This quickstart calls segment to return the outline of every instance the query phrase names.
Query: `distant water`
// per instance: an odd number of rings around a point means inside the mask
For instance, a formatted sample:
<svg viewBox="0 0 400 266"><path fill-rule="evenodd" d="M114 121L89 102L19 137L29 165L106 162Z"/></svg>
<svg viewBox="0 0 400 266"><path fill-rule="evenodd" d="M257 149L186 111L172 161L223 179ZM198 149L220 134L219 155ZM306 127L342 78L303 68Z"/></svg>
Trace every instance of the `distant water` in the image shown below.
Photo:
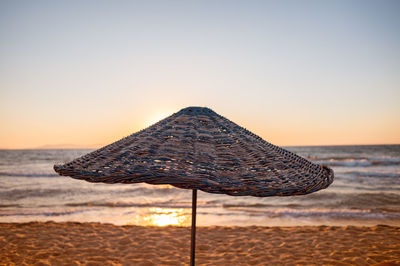
<svg viewBox="0 0 400 266"><path fill-rule="evenodd" d="M378 146L347 146L291 147L286 148L314 162L330 166L335 172L335 181L329 188L306 196L257 198L253 197L236 197L198 192L198 225L263 225L267 226L280 225L373 225L377 224L400 225L400 145L380 145ZM55 221L86 221L105 222L117 224L158 225L190 225L191 190L177 189L167 185L155 186L144 184L95 184L57 175L53 170L53 164L69 161L92 150L0 150L0 222Z"/></svg>

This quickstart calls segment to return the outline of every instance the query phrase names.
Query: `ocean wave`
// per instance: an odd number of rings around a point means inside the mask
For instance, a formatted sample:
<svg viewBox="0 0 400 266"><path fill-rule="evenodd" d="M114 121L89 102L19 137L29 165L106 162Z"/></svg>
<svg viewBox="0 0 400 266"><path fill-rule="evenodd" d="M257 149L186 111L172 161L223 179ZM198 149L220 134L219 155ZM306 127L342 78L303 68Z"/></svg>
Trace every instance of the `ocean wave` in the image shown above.
<svg viewBox="0 0 400 266"><path fill-rule="evenodd" d="M235 204L223 204L222 207L225 208L271 208L282 207L295 208L299 208L304 207L304 205L298 204L278 204L280 205L274 204L264 204L260 203L252 204L242 203L239 203Z"/></svg>
<svg viewBox="0 0 400 266"><path fill-rule="evenodd" d="M0 217L3 216L34 216L32 217L39 216L45 216L49 217L54 216L63 216L80 213L88 211L86 210L75 210L73 211L46 211L20 212L22 211L16 212L0 212Z"/></svg>
<svg viewBox="0 0 400 266"><path fill-rule="evenodd" d="M17 204L0 204L0 208L7 208L11 207L18 208L23 207L21 205Z"/></svg>
<svg viewBox="0 0 400 266"><path fill-rule="evenodd" d="M400 166L400 158L379 158L373 157L375 158L327 158L323 159L319 158L314 158L312 159L314 163L330 166L354 167L359 166L389 166L393 165Z"/></svg>
<svg viewBox="0 0 400 266"><path fill-rule="evenodd" d="M60 177L58 174L54 173L55 174L45 173L29 173L11 172L0 172L0 176L15 177Z"/></svg>
<svg viewBox="0 0 400 266"><path fill-rule="evenodd" d="M69 203L65 204L65 206L72 207L102 207L117 208L134 207L145 208L149 207L170 208L191 208L191 204L190 202L168 201L166 202L155 202L147 203L149 202L144 203L138 202L85 202Z"/></svg>
<svg viewBox="0 0 400 266"><path fill-rule="evenodd" d="M265 216L269 218L310 218L314 219L319 218L342 219L400 219L400 213L378 212L371 210L345 209L347 208L339 209L332 209L314 208L303 210L299 210L288 208L281 208L277 209L266 210L260 209L247 209L245 210L241 209L241 211L246 211L249 215L256 216Z"/></svg>
<svg viewBox="0 0 400 266"><path fill-rule="evenodd" d="M74 196L81 197L85 195L92 197L102 197L106 195L114 198L135 197L145 196L150 197L154 196L157 197L174 198L178 195L187 192L183 190L154 187L155 188L137 187L133 187L125 186L122 190L121 188L105 187L100 185L99 187L90 189L85 187L77 188L72 186L63 188L64 187L44 188L17 188L5 190L0 190L0 201L3 199L9 201L15 200L13 201L29 198L43 198L54 199L58 202L60 198L67 196L68 197Z"/></svg>
<svg viewBox="0 0 400 266"><path fill-rule="evenodd" d="M385 178L400 178L400 173L387 173L371 172L367 172L351 171L347 171L340 174L355 176L360 177Z"/></svg>
<svg viewBox="0 0 400 266"><path fill-rule="evenodd" d="M361 208L364 206L373 206L396 205L400 205L400 194L396 193L379 192L363 193L358 193L354 192L350 193L330 192L321 193L317 193L306 195L302 197L302 202L306 201L310 201L315 204L330 204L333 202L335 206L345 206Z"/></svg>
<svg viewBox="0 0 400 266"><path fill-rule="evenodd" d="M377 208L392 208L400 205L400 194L396 193L379 192L345 193L324 191L324 192L317 193L301 196L301 201L296 197L285 199L283 199L281 203L273 204L255 204L251 202L242 202L231 204L223 204L223 208L235 208L250 209L257 208L261 209L280 208L287 208L301 210L305 209L321 207L330 209L343 208L362 210L371 210Z"/></svg>
<svg viewBox="0 0 400 266"><path fill-rule="evenodd" d="M19 200L27 198L33 198L37 197L42 198L48 197L49 198L57 198L61 196L66 194L71 195L82 195L82 191L76 191L72 189L65 189L59 188L61 189L13 189L5 191L0 191L0 200L3 199L8 201L13 200Z"/></svg>

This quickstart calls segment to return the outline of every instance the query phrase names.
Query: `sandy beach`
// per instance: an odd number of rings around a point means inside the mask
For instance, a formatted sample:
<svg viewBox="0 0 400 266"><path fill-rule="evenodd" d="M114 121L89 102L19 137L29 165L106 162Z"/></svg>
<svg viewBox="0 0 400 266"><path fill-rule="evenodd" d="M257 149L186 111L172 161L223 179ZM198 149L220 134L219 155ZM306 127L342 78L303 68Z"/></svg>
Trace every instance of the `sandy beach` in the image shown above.
<svg viewBox="0 0 400 266"><path fill-rule="evenodd" d="M365 227L333 227L329 226L283 227L226 227L218 226L216 227L199 227L197 233L197 256L196 261L198 265L375 265L400 265L400 227L383 226ZM97 223L78 223L32 222L30 223L0 223L0 265L7 265L187 265L189 260L190 227L159 227L119 226Z"/></svg>

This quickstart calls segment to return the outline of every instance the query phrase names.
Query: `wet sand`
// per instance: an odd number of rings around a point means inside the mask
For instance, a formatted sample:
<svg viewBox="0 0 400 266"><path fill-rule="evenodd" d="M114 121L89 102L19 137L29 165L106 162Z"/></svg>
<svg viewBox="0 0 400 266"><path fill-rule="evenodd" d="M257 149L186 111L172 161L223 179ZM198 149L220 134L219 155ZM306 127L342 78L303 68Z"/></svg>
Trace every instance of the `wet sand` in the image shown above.
<svg viewBox="0 0 400 266"><path fill-rule="evenodd" d="M367 227L356 227L352 226L342 227L320 226L288 227L267 227L252 226L248 227L197 227L196 265L372 265L400 265L400 227L381 226ZM161 227L117 226L109 224L91 223L58 223L50 222L44 223L35 222L31 223L0 223L0 265L147 265L187 265L189 261L190 227Z"/></svg>

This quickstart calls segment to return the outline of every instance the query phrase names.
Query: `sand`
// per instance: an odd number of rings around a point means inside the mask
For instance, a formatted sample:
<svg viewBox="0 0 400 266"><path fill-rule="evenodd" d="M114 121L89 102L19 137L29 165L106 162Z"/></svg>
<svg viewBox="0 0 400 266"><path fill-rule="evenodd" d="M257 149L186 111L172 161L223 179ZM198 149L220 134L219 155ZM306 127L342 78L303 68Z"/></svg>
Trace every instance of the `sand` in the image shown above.
<svg viewBox="0 0 400 266"><path fill-rule="evenodd" d="M400 265L400 227L381 226L367 227L336 227L324 226L314 227L310 226L300 227L266 227L252 226L250 227L198 227L197 236L197 265L370 265ZM35 222L31 223L0 223L0 265L129 265L187 265L189 260L190 227L159 227L117 226L109 224L91 223L60 223L50 222L44 223Z"/></svg>

